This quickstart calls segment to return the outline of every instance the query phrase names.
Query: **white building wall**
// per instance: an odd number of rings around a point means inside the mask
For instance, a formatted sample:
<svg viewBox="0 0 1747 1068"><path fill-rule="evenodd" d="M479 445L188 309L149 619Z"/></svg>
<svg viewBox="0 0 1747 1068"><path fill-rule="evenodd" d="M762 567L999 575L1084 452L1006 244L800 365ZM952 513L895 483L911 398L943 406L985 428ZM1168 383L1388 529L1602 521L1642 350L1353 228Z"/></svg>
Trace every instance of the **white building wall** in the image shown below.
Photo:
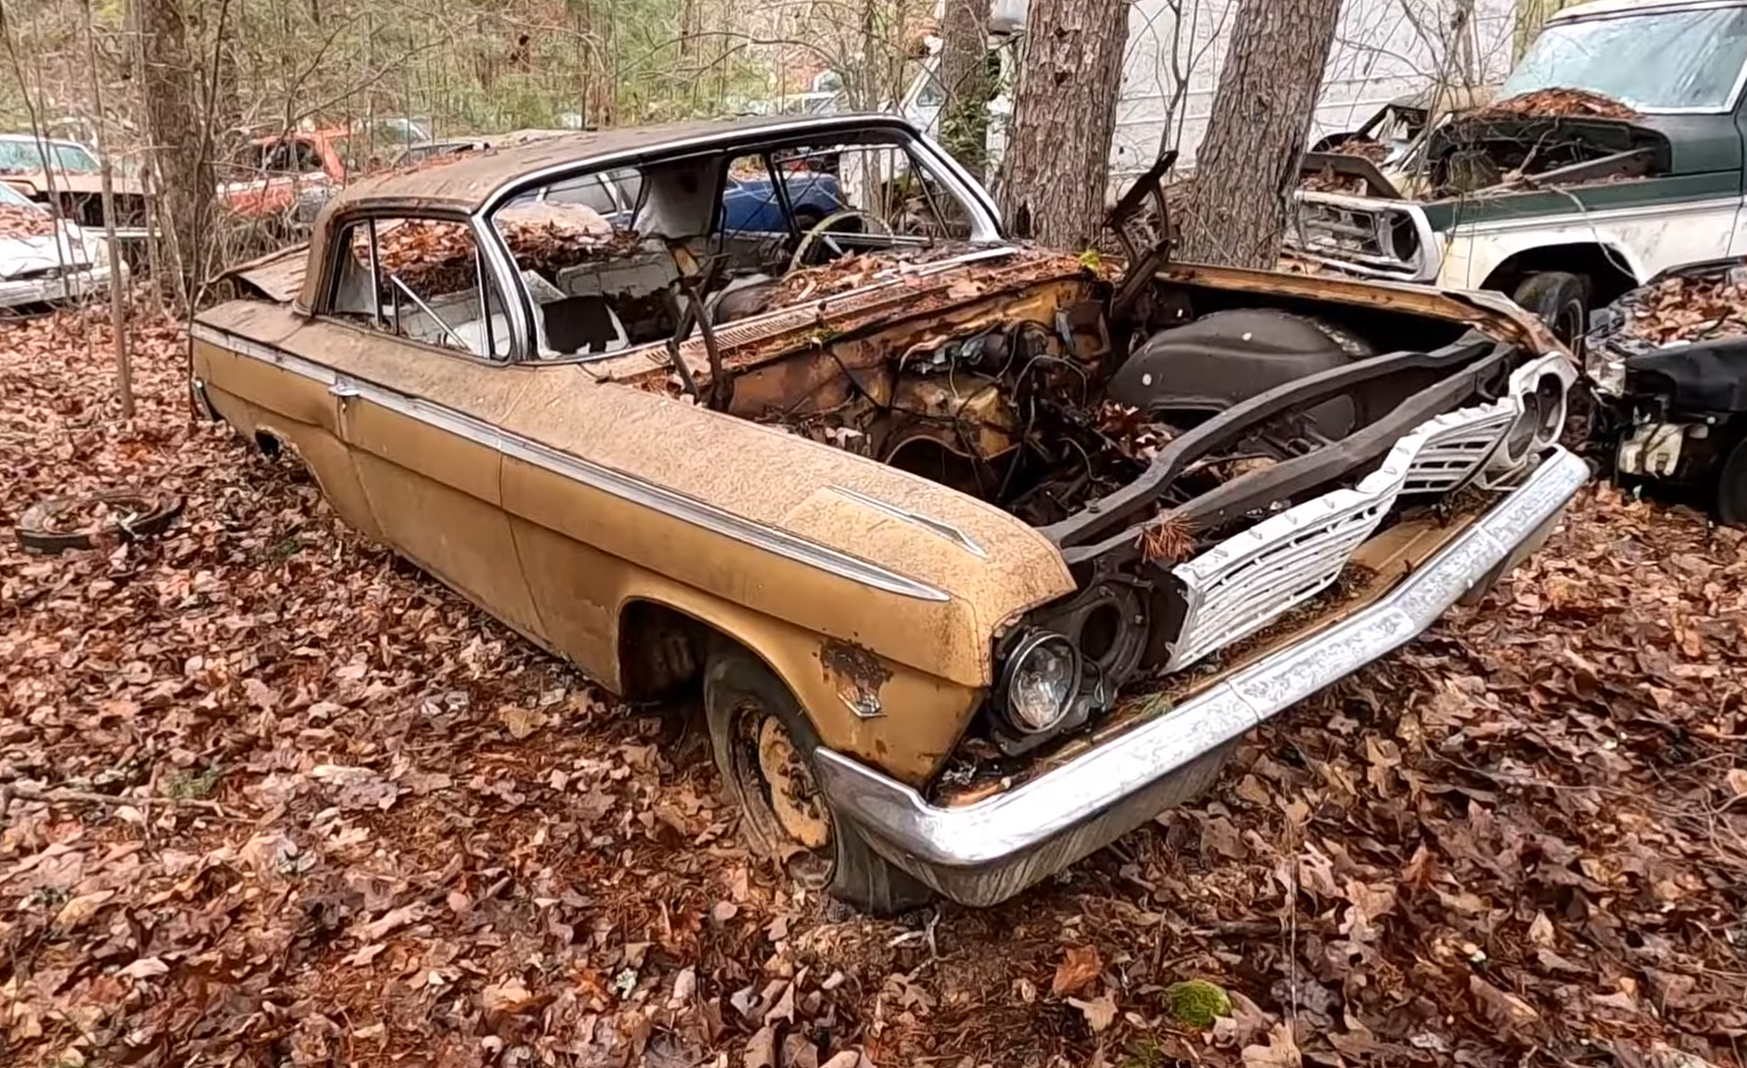
<svg viewBox="0 0 1747 1068"><path fill-rule="evenodd" d="M1446 79L1450 84L1496 85L1508 72L1514 11L1513 0L1475 0L1466 42L1449 29L1457 13L1459 0L1346 0L1309 139L1358 126L1386 102ZM1150 165L1163 145L1179 148L1180 165L1190 165L1206 128L1237 0L1135 0L1131 8L1129 40L1111 162L1118 186Z"/></svg>

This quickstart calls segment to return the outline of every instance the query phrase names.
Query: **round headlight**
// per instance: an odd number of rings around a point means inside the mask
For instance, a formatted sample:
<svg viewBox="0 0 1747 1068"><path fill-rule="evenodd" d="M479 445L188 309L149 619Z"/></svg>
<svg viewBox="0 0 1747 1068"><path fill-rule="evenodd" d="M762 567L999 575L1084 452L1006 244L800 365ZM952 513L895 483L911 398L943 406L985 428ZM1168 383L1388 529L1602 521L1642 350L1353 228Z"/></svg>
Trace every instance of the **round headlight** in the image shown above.
<svg viewBox="0 0 1747 1068"><path fill-rule="evenodd" d="M1079 689L1081 671L1078 651L1064 636L1038 630L1022 639L1008 659L1003 673L1001 687L1002 704L1008 721L1014 729L1027 734L1041 733L1056 727L1068 712Z"/></svg>

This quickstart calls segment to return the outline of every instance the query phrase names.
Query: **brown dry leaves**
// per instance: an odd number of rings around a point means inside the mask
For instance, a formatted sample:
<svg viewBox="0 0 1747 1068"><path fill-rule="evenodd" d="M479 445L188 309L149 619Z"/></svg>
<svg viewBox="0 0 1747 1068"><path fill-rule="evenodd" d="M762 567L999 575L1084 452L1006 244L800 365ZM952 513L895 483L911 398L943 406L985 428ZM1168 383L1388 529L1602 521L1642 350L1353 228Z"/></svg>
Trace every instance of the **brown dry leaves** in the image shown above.
<svg viewBox="0 0 1747 1068"><path fill-rule="evenodd" d="M1630 121L1639 117L1637 112L1628 106L1608 96L1580 89L1566 88L1547 88L1526 93L1494 102L1468 114L1478 118L1560 117L1613 119Z"/></svg>
<svg viewBox="0 0 1747 1068"><path fill-rule="evenodd" d="M0 541L0 781L100 793L113 804L10 798L0 837L0 1033L11 1063L743 1065L1137 1065L1649 1064L1660 1043L1736 1066L1747 1027L1747 804L1742 798L1747 598L1741 537L1603 490L1588 491L1546 551L1478 609L1456 613L1425 639L1255 733L1213 793L1004 906L870 921L795 891L741 849L694 717L624 710L415 571L341 528L296 468L254 457L225 432L186 423L182 336L169 324L137 323L141 414L133 428L115 424L103 315L0 327L0 509L12 516L37 496L104 487L164 488L188 497L185 518L152 542L49 560ZM1206 1033L1171 1028L1162 988L1189 976L1223 984L1235 1011Z"/></svg>
<svg viewBox="0 0 1747 1068"><path fill-rule="evenodd" d="M0 239L24 239L51 236L56 232L55 220L48 211L28 208L12 204L0 204Z"/></svg>
<svg viewBox="0 0 1747 1068"><path fill-rule="evenodd" d="M1631 296L1627 309L1629 320L1623 333L1625 337L1640 339L1659 346L1679 341L1698 341L1747 336L1747 260L1738 265L1697 276L1672 276L1638 290Z"/></svg>

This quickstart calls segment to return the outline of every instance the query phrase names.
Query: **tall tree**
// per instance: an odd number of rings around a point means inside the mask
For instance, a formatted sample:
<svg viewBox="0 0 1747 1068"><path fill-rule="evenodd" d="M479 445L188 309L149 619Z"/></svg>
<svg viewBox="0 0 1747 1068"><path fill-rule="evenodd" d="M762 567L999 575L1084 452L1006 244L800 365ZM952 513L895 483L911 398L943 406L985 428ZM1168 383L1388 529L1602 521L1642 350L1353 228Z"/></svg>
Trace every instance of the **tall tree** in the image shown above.
<svg viewBox="0 0 1747 1068"><path fill-rule="evenodd" d="M1239 0L1206 134L1199 145L1194 176L1177 223L1181 237L1178 257L1192 261L1254 267L1273 267L1279 256L1289 193L1294 186L1339 15L1340 0Z"/></svg>
<svg viewBox="0 0 1747 1068"><path fill-rule="evenodd" d="M141 84L147 130L162 208L159 217L166 225L171 257L181 282L179 298L191 307L203 274L214 212L215 175L194 60L190 50L188 24L181 0L132 0L134 28L138 35Z"/></svg>
<svg viewBox="0 0 1747 1068"><path fill-rule="evenodd" d="M1055 247L1085 247L1101 230L1129 10L1124 0L1034 0L1030 7L1011 132L998 185L1003 214L1015 233Z"/></svg>
<svg viewBox="0 0 1747 1068"><path fill-rule="evenodd" d="M990 6L987 0L945 0L940 32L942 43L938 79L944 98L938 135L943 147L980 180L984 177L990 101L994 80L989 69L987 27Z"/></svg>

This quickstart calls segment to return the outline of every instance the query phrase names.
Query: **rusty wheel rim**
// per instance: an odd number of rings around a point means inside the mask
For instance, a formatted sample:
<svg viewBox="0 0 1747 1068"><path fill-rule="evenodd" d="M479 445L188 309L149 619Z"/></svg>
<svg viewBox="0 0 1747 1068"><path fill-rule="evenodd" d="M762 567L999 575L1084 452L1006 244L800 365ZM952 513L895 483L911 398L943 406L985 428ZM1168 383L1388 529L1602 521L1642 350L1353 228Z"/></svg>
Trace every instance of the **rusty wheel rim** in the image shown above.
<svg viewBox="0 0 1747 1068"><path fill-rule="evenodd" d="M735 713L735 773L754 837L795 881L815 889L829 882L833 867L832 820L809 763L780 720L754 701L745 701Z"/></svg>

